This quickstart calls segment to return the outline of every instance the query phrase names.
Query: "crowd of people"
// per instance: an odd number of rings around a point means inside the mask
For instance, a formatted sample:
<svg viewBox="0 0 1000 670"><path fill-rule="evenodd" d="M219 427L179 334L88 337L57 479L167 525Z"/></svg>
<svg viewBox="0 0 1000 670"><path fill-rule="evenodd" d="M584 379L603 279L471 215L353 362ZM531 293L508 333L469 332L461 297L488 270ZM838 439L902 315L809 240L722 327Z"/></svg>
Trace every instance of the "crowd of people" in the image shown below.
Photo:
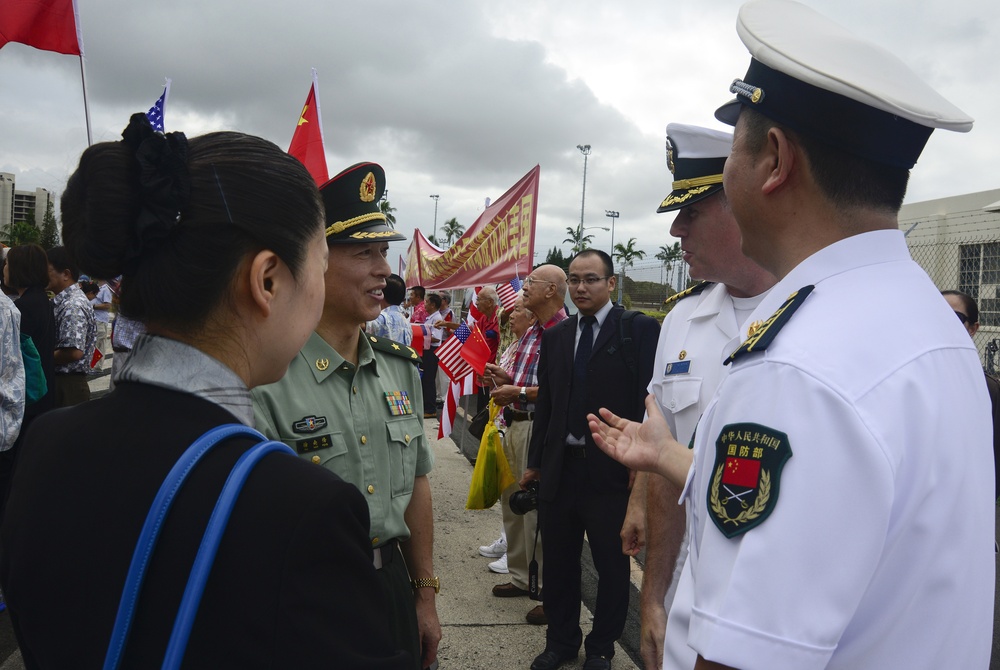
<svg viewBox="0 0 1000 670"><path fill-rule="evenodd" d="M666 134L671 189L657 211L676 214L670 227L696 284L670 298L664 323L613 302L618 280L609 254L582 249L567 266L538 265L507 310L489 285L452 310L450 294L407 285L386 263L389 242L404 239L379 209L387 178L377 163L355 163L318 187L301 164L270 142L236 132L157 134L143 114L133 115L121 139L87 148L62 197L62 247L18 246L5 251L0 315L0 581L26 668L152 666L177 653L192 667L433 668L442 634L436 599L442 585L434 566L433 448L425 433L451 383L438 366L438 350L468 318L489 344L489 361L475 377L477 408L499 404L502 447L517 481L501 493L503 527L499 539L478 549L506 579L491 595L535 601L524 618L548 629L530 670L555 670L584 656L583 670L609 670L628 614L630 557L646 549L641 598L641 656L646 668L983 668L989 660L993 626L998 381L983 373L974 343L979 309L968 294L938 290L911 259L896 221L909 174L933 128L968 130L972 122L890 55L791 0L753 0L739 11L739 35L753 55L748 72L729 89L737 98L715 112L733 133L671 122ZM227 481L238 472L246 476L201 586L191 575L217 522L213 510ZM581 629L581 556L586 538L599 579L591 629ZM110 353L112 391L91 401L87 375ZM514 339L500 354L502 321ZM155 513L165 496L171 512Z"/></svg>

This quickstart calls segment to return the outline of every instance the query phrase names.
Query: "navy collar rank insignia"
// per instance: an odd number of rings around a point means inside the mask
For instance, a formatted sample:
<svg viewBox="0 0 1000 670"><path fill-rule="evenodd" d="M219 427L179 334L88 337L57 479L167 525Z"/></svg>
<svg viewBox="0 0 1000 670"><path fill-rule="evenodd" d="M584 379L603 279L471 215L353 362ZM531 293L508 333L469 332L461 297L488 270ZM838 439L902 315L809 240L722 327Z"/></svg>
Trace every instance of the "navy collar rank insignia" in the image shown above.
<svg viewBox="0 0 1000 670"><path fill-rule="evenodd" d="M780 479L783 467L792 454L786 433L750 422L725 425L716 442L716 456L707 498L709 515L716 526L727 538L733 538L761 524L773 511L778 499Z"/></svg>
<svg viewBox="0 0 1000 670"><path fill-rule="evenodd" d="M676 302L688 297L700 294L708 288L713 285L713 282L703 281L689 288L675 294L665 299L663 305L668 306L675 302Z"/></svg>
<svg viewBox="0 0 1000 670"><path fill-rule="evenodd" d="M293 431L297 433L313 433L324 428L328 425L328 421L326 417L308 416L294 422L292 426Z"/></svg>
<svg viewBox="0 0 1000 670"><path fill-rule="evenodd" d="M725 360L724 364L728 365L742 356L755 352L764 351L771 343L777 334L801 305L814 288L814 285L808 285L792 293L786 301L779 307L777 311L752 332L746 341Z"/></svg>

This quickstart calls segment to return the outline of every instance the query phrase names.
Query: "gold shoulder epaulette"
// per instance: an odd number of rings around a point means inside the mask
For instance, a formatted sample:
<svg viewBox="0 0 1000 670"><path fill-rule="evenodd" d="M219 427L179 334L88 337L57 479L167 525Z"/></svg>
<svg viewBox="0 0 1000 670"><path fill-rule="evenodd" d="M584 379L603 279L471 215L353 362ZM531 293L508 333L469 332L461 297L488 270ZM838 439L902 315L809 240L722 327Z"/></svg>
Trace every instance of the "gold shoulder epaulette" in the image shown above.
<svg viewBox="0 0 1000 670"><path fill-rule="evenodd" d="M728 365L744 355L765 350L792 315L801 305L814 288L814 285L808 285L792 293L786 301L736 350L723 363Z"/></svg>
<svg viewBox="0 0 1000 670"><path fill-rule="evenodd" d="M668 306L685 298L699 294L711 286L714 282L704 281L671 296L664 300L664 306Z"/></svg>
<svg viewBox="0 0 1000 670"><path fill-rule="evenodd" d="M419 354L411 346L386 338L382 338L369 334L363 334L369 341L373 350L387 353L402 357L414 363L419 363L421 359Z"/></svg>

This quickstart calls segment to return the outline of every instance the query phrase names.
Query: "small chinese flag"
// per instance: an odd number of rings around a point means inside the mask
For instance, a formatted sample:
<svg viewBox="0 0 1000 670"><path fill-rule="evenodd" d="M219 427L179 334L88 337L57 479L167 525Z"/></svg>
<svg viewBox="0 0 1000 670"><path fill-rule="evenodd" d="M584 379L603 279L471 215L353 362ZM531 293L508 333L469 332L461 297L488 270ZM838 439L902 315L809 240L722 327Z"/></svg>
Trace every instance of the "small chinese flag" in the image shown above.
<svg viewBox="0 0 1000 670"><path fill-rule="evenodd" d="M492 352L488 343L483 333L476 324L472 324L471 329L471 334L462 347L459 353L462 358L481 376L485 373L485 365L490 360Z"/></svg>
<svg viewBox="0 0 1000 670"><path fill-rule="evenodd" d="M318 92L318 79L314 69L313 74L313 83L301 113L289 147L288 153L303 163L318 185L324 185L329 179L325 154L320 115Z"/></svg>
<svg viewBox="0 0 1000 670"><path fill-rule="evenodd" d="M95 348L91 359L90 366L93 370L100 361L103 357L102 353L99 349Z"/></svg>
<svg viewBox="0 0 1000 670"><path fill-rule="evenodd" d="M422 327L418 324L411 324L412 336L411 347L421 356L424 349L424 333Z"/></svg>
<svg viewBox="0 0 1000 670"><path fill-rule="evenodd" d="M760 461L749 459L733 457L727 457L721 483L748 488L756 488L758 484L758 480L760 469Z"/></svg>
<svg viewBox="0 0 1000 670"><path fill-rule="evenodd" d="M82 55L81 41L78 30L77 9L74 0L18 0L3 3L0 12L0 49L9 42L21 43L41 50L52 51L69 55Z"/></svg>

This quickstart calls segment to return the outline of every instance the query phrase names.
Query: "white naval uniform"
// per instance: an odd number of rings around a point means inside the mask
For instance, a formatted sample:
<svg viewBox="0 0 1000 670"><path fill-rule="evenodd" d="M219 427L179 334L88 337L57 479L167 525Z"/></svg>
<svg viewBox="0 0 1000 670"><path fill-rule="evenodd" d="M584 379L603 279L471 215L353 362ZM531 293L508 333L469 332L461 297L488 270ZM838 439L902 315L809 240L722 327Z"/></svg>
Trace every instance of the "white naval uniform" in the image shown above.
<svg viewBox="0 0 1000 670"><path fill-rule="evenodd" d="M649 390L655 397L675 438L684 445L690 442L702 412L714 395L722 379L730 370L722 363L741 343L739 323L733 300L724 284L712 284L700 294L680 299L666 317L662 325ZM687 553L687 539L685 535L665 602L677 641L672 645L665 644L664 668L693 668L697 655L686 643L692 601L690 591L675 596L675 592L681 582L680 575ZM763 294L757 297L758 302L764 298ZM672 603L678 603L675 609L671 608Z"/></svg>
<svg viewBox="0 0 1000 670"><path fill-rule="evenodd" d="M702 418L695 438L695 457L685 490L691 546L681 590L694 588L688 643L705 658L746 670L832 668L843 669L986 668L990 657L994 585L992 444L989 400L975 346L925 273L911 260L901 231L878 231L855 236L822 249L796 267L771 291L750 319L768 318L793 292L807 285L816 286L766 349L738 359ZM792 453L780 476L780 492L770 517L730 540L714 524L707 500L715 466L715 444L724 426L750 421L786 434Z"/></svg>

